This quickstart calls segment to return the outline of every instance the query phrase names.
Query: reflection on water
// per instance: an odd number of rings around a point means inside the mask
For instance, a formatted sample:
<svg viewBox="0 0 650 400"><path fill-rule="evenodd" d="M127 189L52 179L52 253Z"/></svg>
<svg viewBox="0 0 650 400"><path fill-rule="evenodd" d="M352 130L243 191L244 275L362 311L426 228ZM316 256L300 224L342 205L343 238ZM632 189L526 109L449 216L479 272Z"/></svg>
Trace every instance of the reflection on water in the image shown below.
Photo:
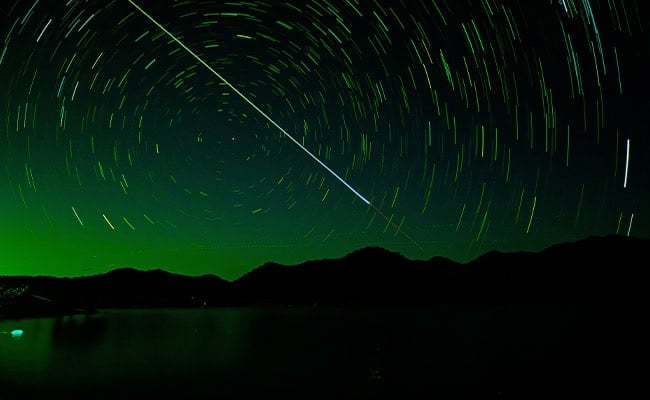
<svg viewBox="0 0 650 400"><path fill-rule="evenodd" d="M0 399L41 395L49 398L73 393L81 397L123 397L127 394L189 396L216 395L226 397L279 393L289 396L366 398L391 397L410 392L438 394L450 388L456 394L474 391L491 396L521 388L548 388L555 384L564 383L597 382L613 356L600 344L600 350L594 351L594 344L601 341L594 333L596 322L582 310L565 306L459 306L425 308L336 310L304 308L161 310L110 310L91 316L0 321L0 332L23 329L21 340L12 340L10 335L0 335Z"/></svg>
<svg viewBox="0 0 650 400"><path fill-rule="evenodd" d="M59 348L74 348L85 349L100 344L105 336L107 328L106 318L93 316L74 316L70 317L60 317L55 319L52 331L52 342L54 347Z"/></svg>

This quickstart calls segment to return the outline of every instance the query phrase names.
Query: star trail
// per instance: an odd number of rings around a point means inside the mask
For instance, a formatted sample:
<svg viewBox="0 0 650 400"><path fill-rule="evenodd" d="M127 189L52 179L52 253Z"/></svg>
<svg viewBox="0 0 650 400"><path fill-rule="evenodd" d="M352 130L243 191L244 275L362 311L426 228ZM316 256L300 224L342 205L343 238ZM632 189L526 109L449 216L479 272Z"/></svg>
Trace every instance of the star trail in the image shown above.
<svg viewBox="0 0 650 400"><path fill-rule="evenodd" d="M649 146L650 110L647 55L650 48L648 8L643 0L552 0L525 2L511 0L325 1L84 1L12 0L1 4L3 22L0 26L0 141L1 273L70 276L98 273L117 267L161 268L185 274L215 273L230 280L269 260L291 264L312 259L338 257L364 246L382 246L416 259L441 256L465 262L489 251L538 250L555 243L608 234L650 237Z"/></svg>

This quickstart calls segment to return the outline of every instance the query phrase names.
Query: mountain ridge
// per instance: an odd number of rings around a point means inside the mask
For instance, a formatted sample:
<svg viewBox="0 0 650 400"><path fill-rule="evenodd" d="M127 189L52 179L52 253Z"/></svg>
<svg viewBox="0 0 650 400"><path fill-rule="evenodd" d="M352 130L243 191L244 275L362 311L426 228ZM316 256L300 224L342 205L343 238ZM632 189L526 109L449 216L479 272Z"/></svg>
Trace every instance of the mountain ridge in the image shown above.
<svg viewBox="0 0 650 400"><path fill-rule="evenodd" d="M464 265L439 256L426 260L411 260L398 253L378 247L369 247L356 250L340 258L315 260L293 265L266 263L233 281L227 281L215 275L189 276L168 272L161 269L141 270L130 267L115 269L103 274L71 278L59 278L44 276L0 276L0 316L30 314L74 313L102 308L151 307L251 306L258 305L366 305L489 302L608 301L645 298L648 274L642 267L650 240L617 236L604 236L553 245L539 252L489 252Z"/></svg>

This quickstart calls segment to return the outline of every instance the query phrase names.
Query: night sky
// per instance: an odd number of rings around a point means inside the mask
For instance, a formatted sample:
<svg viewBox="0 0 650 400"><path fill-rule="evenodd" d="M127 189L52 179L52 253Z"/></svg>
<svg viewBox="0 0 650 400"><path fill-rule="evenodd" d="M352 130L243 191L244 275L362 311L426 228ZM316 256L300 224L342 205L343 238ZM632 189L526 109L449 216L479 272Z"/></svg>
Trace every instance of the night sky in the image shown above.
<svg viewBox="0 0 650 400"><path fill-rule="evenodd" d="M127 0L6 0L0 4L0 274L74 276L101 273L118 267L159 268L192 275L212 273L231 280L267 261L293 264L312 259L339 257L364 246L381 246L418 260L440 255L464 263L488 251L538 250L555 243L608 233L650 238L650 105L648 90L650 13L645 0L322 0L206 1L140 0L136 3L213 69L213 73ZM220 75L282 128L285 134L227 85ZM307 149L331 170L314 161Z"/></svg>

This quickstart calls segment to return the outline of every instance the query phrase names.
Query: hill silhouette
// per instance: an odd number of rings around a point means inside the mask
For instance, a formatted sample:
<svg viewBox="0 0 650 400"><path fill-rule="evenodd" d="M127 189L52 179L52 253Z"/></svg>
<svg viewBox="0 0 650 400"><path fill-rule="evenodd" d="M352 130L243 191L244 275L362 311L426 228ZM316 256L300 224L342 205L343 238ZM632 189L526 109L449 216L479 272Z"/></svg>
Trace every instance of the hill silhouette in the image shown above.
<svg viewBox="0 0 650 400"><path fill-rule="evenodd" d="M194 277L175 274L160 270L142 271L130 268L117 269L101 275L71 278L12 276L0 277L0 317L31 316L88 312L100 308L125 308L272 305L371 305L453 303L599 302L610 302L645 299L649 275L644 267L650 240L613 236L589 238L575 242L554 245L540 252L488 253L467 264L461 264L439 257L424 261L409 260L397 253L375 247L361 249L339 259L315 260L292 266L267 263L231 283L213 275Z"/></svg>

